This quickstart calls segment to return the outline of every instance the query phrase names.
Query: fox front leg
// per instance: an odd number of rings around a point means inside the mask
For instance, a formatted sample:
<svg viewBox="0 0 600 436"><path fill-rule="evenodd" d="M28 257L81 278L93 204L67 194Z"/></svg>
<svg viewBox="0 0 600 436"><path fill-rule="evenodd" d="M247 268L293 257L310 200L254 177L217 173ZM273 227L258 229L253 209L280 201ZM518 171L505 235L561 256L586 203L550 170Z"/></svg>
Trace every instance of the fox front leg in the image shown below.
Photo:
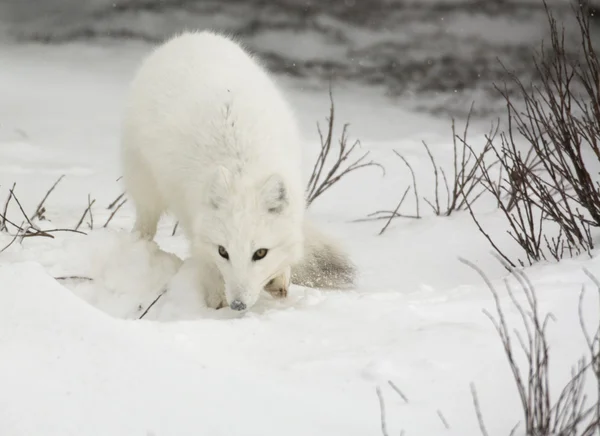
<svg viewBox="0 0 600 436"><path fill-rule="evenodd" d="M225 295L224 283L222 278L215 265L210 262L210 261L198 259L196 263L197 269L197 285L204 298L206 306L213 309L220 309L228 306Z"/></svg>

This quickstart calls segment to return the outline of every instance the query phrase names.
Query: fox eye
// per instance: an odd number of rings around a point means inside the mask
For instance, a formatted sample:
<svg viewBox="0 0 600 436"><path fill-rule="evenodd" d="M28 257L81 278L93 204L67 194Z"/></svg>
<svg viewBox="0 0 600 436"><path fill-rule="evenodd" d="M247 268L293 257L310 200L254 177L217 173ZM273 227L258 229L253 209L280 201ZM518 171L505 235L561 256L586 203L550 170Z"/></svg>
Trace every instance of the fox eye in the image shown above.
<svg viewBox="0 0 600 436"><path fill-rule="evenodd" d="M269 249L261 248L254 252L252 259L253 261L257 261L263 259L267 254Z"/></svg>
<svg viewBox="0 0 600 436"><path fill-rule="evenodd" d="M227 260L229 259L229 255L225 248L223 246L219 246L218 249L219 255L225 259Z"/></svg>

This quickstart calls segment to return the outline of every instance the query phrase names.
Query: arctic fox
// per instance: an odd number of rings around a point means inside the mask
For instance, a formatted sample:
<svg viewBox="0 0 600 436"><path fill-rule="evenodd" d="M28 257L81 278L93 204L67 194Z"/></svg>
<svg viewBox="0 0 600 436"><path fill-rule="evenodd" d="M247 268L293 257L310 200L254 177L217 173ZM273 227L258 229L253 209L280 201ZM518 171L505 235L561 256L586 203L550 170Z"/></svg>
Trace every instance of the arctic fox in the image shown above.
<svg viewBox="0 0 600 436"><path fill-rule="evenodd" d="M161 215L168 210L177 218L191 246L191 255L198 269L199 286L210 308L228 307L242 312L254 305L263 289L276 296L285 297L290 283L325 288L341 288L352 284L355 277L355 267L338 245L305 220L305 204L300 136L293 111L265 68L232 38L206 31L179 34L155 49L143 62L132 82L126 104L121 140L124 184L137 212L133 231L150 241L154 238Z"/></svg>

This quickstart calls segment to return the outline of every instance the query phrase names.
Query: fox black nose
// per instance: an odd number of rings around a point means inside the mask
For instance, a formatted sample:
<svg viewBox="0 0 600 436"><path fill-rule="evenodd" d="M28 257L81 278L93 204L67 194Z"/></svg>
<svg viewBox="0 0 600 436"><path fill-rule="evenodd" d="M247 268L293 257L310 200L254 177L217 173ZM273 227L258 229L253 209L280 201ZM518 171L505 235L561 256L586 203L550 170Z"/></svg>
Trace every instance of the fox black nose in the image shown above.
<svg viewBox="0 0 600 436"><path fill-rule="evenodd" d="M239 300L235 300L230 304L230 308L233 310L238 311L242 311L246 309L247 308L246 304L242 302Z"/></svg>

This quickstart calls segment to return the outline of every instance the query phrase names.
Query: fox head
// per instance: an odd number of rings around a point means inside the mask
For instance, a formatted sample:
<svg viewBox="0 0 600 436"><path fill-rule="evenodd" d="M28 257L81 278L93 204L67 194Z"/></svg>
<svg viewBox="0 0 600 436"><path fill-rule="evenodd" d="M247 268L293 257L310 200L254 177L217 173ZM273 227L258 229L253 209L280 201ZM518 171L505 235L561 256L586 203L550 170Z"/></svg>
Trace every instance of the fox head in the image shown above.
<svg viewBox="0 0 600 436"><path fill-rule="evenodd" d="M235 310L244 310L254 305L266 284L284 271L286 267L300 260L303 250L302 216L303 208L299 208L290 201L291 191L280 174L262 174L257 177L239 172L234 172L224 167L218 167L210 177L204 199L203 213L195 224L194 230L196 242L202 246L203 255L209 255L218 269L224 282L225 297L229 306Z"/></svg>

